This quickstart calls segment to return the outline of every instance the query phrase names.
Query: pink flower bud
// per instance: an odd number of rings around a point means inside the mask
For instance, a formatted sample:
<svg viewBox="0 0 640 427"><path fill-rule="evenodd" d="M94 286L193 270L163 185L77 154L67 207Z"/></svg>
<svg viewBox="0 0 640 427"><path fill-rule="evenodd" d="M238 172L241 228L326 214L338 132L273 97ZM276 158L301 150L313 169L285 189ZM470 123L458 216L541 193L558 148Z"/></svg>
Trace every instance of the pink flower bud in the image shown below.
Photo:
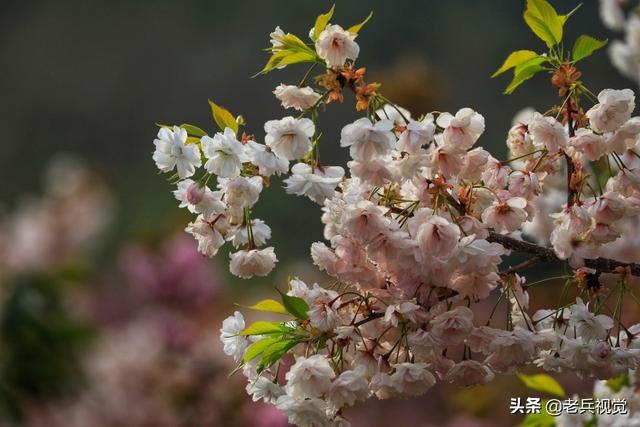
<svg viewBox="0 0 640 427"><path fill-rule="evenodd" d="M593 347L592 352L592 356L597 359L604 359L608 357L611 351L610 347L608 343L604 341L600 341L602 342L599 342Z"/></svg>
<svg viewBox="0 0 640 427"><path fill-rule="evenodd" d="M187 200L190 204L195 205L199 204L202 200L204 196L205 192L205 188L200 186L198 183L192 183L187 189L186 196Z"/></svg>

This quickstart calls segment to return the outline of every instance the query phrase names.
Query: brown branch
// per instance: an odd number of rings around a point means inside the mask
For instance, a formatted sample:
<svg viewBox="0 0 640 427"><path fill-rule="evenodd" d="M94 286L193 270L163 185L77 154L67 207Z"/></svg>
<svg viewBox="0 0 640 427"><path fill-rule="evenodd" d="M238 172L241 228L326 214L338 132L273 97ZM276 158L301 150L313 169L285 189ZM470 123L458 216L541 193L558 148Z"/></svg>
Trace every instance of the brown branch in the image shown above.
<svg viewBox="0 0 640 427"><path fill-rule="evenodd" d="M515 239L504 235L498 234L494 232L490 232L490 236L486 240L502 244L506 248L514 251L531 254L537 257L539 261L554 261L566 263L567 261L559 258L552 249L540 246L533 243ZM594 259L585 259L585 267L593 269L600 273L619 273L621 268L629 270L632 275L640 277L640 264L634 263L628 263L606 258L598 258Z"/></svg>
<svg viewBox="0 0 640 427"><path fill-rule="evenodd" d="M566 161L567 167L567 206L569 207L573 206L578 195L574 189L572 184L573 178L575 171L575 166L572 158L568 154L564 153L564 157ZM569 137L572 138L575 136L575 130L573 125L572 110L572 96L570 91L569 93L566 104L567 121Z"/></svg>
<svg viewBox="0 0 640 427"><path fill-rule="evenodd" d="M506 276L517 272L523 270L530 268L540 262L540 258L537 256L535 256L518 264L514 266L510 267L503 271L499 272L499 276Z"/></svg>
<svg viewBox="0 0 640 427"><path fill-rule="evenodd" d="M385 313L383 312L372 312L369 316L353 324L354 327L358 327L371 321L384 317Z"/></svg>

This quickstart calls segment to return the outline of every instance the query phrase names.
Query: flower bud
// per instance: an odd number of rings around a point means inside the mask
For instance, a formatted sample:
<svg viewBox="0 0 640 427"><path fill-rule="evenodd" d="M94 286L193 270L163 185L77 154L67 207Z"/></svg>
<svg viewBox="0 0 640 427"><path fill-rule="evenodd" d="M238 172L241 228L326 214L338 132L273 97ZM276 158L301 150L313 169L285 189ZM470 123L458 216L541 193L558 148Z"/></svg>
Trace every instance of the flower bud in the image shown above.
<svg viewBox="0 0 640 427"><path fill-rule="evenodd" d="M205 192L205 187L201 186L197 182L190 185L187 189L186 196L187 200L190 204L195 205L199 204L202 200L204 196Z"/></svg>

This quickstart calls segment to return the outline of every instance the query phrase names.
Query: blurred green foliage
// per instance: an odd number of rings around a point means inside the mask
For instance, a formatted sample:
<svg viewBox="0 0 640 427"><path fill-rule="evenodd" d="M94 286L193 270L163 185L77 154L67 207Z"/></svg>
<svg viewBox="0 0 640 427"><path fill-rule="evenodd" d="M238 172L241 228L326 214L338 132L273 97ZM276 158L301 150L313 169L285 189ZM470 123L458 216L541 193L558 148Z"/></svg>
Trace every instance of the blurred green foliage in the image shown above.
<svg viewBox="0 0 640 427"><path fill-rule="evenodd" d="M15 421L21 419L24 406L33 401L44 401L66 396L77 391L83 380L80 358L82 353L92 336L92 330L88 325L75 317L66 305L64 289L59 280L46 276L29 275L13 278L4 288L6 299L0 321L0 416Z"/></svg>

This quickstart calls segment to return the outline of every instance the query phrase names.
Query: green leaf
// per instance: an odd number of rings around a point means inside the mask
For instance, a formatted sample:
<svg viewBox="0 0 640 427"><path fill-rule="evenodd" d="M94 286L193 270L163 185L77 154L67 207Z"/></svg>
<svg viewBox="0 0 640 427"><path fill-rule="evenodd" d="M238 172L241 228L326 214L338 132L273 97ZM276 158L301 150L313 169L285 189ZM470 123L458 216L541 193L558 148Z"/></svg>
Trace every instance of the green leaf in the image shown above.
<svg viewBox="0 0 640 427"><path fill-rule="evenodd" d="M539 391L547 393L563 398L567 395L561 385L554 379L550 376L545 374L530 375L518 374L518 376L528 388Z"/></svg>
<svg viewBox="0 0 640 427"><path fill-rule="evenodd" d="M283 305L279 302L272 299L266 299L259 302L254 305L247 307L247 308L260 311L270 312L282 314L289 314Z"/></svg>
<svg viewBox="0 0 640 427"><path fill-rule="evenodd" d="M281 341L273 344L263 351L263 355L258 368L259 373L273 364L279 360L291 349L301 342L301 338L291 338L293 339Z"/></svg>
<svg viewBox="0 0 640 427"><path fill-rule="evenodd" d="M188 124L181 124L180 127L186 130L188 134L194 136L198 137L202 137L207 135L206 131L194 125Z"/></svg>
<svg viewBox="0 0 640 427"><path fill-rule="evenodd" d="M281 296L283 304L287 311L297 319L305 320L308 319L308 313L309 307L307 303L302 299L298 297L290 296L285 294L276 288L276 289Z"/></svg>
<svg viewBox="0 0 640 427"><path fill-rule="evenodd" d="M257 335L278 333L282 333L286 332L291 329L284 327L278 322L257 321L252 324L248 327L242 331L241 331L239 335L244 336Z"/></svg>
<svg viewBox="0 0 640 427"><path fill-rule="evenodd" d="M527 8L524 14L524 20L533 32L546 43L549 48L559 44L562 39L563 33L563 27L566 17L560 17L548 1L544 0L527 0Z"/></svg>
<svg viewBox="0 0 640 427"><path fill-rule="evenodd" d="M540 412L536 413L528 414L517 427L555 427L555 417L551 415L547 412L546 406L548 401L547 399L542 399L540 403Z"/></svg>
<svg viewBox="0 0 640 427"><path fill-rule="evenodd" d="M519 50L511 53L504 62L502 66L491 76L493 78L505 72L510 69L515 67L531 59L539 56L536 52L528 50Z"/></svg>
<svg viewBox="0 0 640 427"><path fill-rule="evenodd" d="M269 60L264 68L259 74L267 73L273 70L273 69L297 63L310 62L317 62L317 55L313 52L286 50L281 50L274 53Z"/></svg>
<svg viewBox="0 0 640 427"><path fill-rule="evenodd" d="M617 377L607 380L606 384L611 390L615 392L619 392L623 387L631 385L630 384L629 379L627 375L624 374Z"/></svg>
<svg viewBox="0 0 640 427"><path fill-rule="evenodd" d="M555 418L551 415L547 413L543 412L541 413L536 413L528 414L518 426L519 427L555 427Z"/></svg>
<svg viewBox="0 0 640 427"><path fill-rule="evenodd" d="M608 40L601 41L589 36L585 35L581 35L576 41L573 47L573 51L572 56L574 62L579 61L593 54L597 50L601 48L607 44Z"/></svg>
<svg viewBox="0 0 640 427"><path fill-rule="evenodd" d="M282 336L277 336L275 337L268 337L258 341L252 344L247 348L243 357L243 362L246 363L262 354L264 351L272 345L282 340Z"/></svg>
<svg viewBox="0 0 640 427"><path fill-rule="evenodd" d="M239 126L235 118L229 111L222 107L209 100L209 102L212 112L213 118L216 123L222 132L227 127L232 129L236 133L238 132Z"/></svg>
<svg viewBox="0 0 640 427"><path fill-rule="evenodd" d="M278 39L282 44L281 45L267 50L271 51L272 55L263 69L258 73L254 77L260 74L264 74L269 72L276 68L281 68L287 65L304 62L310 62L325 63L318 57L317 53L296 36L290 33L283 36L279 36Z"/></svg>
<svg viewBox="0 0 640 427"><path fill-rule="evenodd" d="M283 43L278 49L313 52L309 46L303 41L299 38L293 34L289 33L285 35L280 37L279 40Z"/></svg>
<svg viewBox="0 0 640 427"><path fill-rule="evenodd" d="M543 64L548 60L547 57L542 56L538 56L516 66L514 72L514 76L512 80L505 90L503 94L510 94L514 92L516 88L539 72L544 70Z"/></svg>
<svg viewBox="0 0 640 427"><path fill-rule="evenodd" d="M367 17L361 22L348 28L348 32L352 33L353 34L358 34L358 33L367 22L372 18L373 14L372 10Z"/></svg>
<svg viewBox="0 0 640 427"><path fill-rule="evenodd" d="M526 415L526 416L518 426L519 427L555 427L555 417L551 415L547 412L546 407L548 400L544 399L540 403L540 412Z"/></svg>
<svg viewBox="0 0 640 427"><path fill-rule="evenodd" d="M316 41L320 34L325 28L329 22L329 21L333 15L335 7L335 3L328 12L324 14L318 16L315 22L312 40Z"/></svg>

